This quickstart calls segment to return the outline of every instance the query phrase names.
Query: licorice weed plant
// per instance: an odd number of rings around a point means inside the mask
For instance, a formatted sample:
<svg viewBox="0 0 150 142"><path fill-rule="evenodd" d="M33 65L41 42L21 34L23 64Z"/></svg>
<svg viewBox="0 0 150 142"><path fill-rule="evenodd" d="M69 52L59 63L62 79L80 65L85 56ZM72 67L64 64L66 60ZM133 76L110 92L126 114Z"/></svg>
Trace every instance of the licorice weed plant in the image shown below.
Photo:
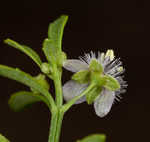
<svg viewBox="0 0 150 142"><path fill-rule="evenodd" d="M0 76L6 77L21 83L29 87L31 91L19 91L12 94L9 100L9 104L10 108L16 112L23 110L27 106L40 101L44 102L48 108L51 114L51 118L50 129L49 133L48 142L59 142L60 135L61 131L61 127L64 115L73 105L78 104L83 102L87 102L87 104L93 104L96 115L102 118L108 114L114 102L120 99L120 94L125 92L127 86L126 81L124 81L122 75L125 71L119 58L115 58L114 51L110 49L106 51L106 53L101 52L95 53L91 51L90 53L83 56L79 57L79 59L67 59L66 53L62 52L62 40L64 28L68 19L68 16L62 15L52 23L50 23L48 30L48 37L44 40L42 49L48 62L43 62L37 53L29 47L25 45L20 44L10 39L6 39L4 42L10 46L15 48L26 54L28 56L37 64L41 71L37 76L33 76L23 71L18 68L14 68L4 65L0 65ZM105 142L105 134L93 134L80 140L77 140L77 142ZM63 68L70 71L74 73L69 81L67 81L63 86L61 81ZM53 80L55 88L55 98L53 98L50 92L50 86L46 79L47 78ZM0 135L0 142L10 142L4 136ZM63 104L63 98L66 101Z"/></svg>

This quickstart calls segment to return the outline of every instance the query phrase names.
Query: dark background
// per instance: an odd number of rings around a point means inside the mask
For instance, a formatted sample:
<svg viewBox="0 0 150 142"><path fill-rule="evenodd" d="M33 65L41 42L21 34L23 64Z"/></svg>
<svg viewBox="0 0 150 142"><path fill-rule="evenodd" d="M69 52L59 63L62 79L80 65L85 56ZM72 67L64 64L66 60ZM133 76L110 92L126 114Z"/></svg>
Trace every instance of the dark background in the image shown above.
<svg viewBox="0 0 150 142"><path fill-rule="evenodd" d="M61 142L75 142L76 139L81 138L92 133L105 133L107 136L107 142L134 142L149 141L149 124L150 116L149 110L150 106L149 99L150 99L149 88L150 81L149 80L149 59L150 55L149 48L149 20L150 16L148 0L104 0L95 1L85 0L76 1L36 0L4 0L6 1L0 0L0 64L10 65L8 66L18 67L27 72L36 75L40 70L32 60L22 53L4 44L2 41L8 37L19 42L30 46L40 54L44 59L44 56L41 50L43 39L47 37L47 30L48 24L54 20L62 14L66 14L69 15L69 20L65 29L63 41L63 49L67 54L69 58L76 58L85 52L96 51L105 51L108 49L114 49L116 56L121 58L126 69L125 78L128 82L129 85L126 93L122 95L123 98L120 103L116 103L109 114L104 118L100 118L96 116L94 111L93 106L89 106L85 103L72 107L65 116L62 128ZM11 93L28 88L14 81L0 77L0 132L7 137L13 142L46 142L48 137L49 123L50 115L45 105L41 103L36 104L31 108L19 113L15 113L10 110L7 104L8 99ZM64 71L63 83L64 82L70 79L67 71Z"/></svg>

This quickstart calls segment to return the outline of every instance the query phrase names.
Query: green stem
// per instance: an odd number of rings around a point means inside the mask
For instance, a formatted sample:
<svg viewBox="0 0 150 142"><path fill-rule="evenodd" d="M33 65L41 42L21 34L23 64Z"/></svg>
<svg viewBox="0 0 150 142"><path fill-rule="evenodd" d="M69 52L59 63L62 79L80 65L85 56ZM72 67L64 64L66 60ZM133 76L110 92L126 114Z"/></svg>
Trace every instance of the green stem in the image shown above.
<svg viewBox="0 0 150 142"><path fill-rule="evenodd" d="M55 142L55 137L57 126L58 115L58 111L54 112L52 112L51 120L50 125L50 129L48 142Z"/></svg>
<svg viewBox="0 0 150 142"><path fill-rule="evenodd" d="M51 94L49 92L45 95L48 95L46 96L50 104L49 106L51 107L49 107L51 111L56 107L55 101L54 100Z"/></svg>
<svg viewBox="0 0 150 142"><path fill-rule="evenodd" d="M63 102L62 90L61 77L62 71L60 71L57 67L57 66L54 67L53 78L55 87L56 101L56 105L59 107L61 107Z"/></svg>
<svg viewBox="0 0 150 142"><path fill-rule="evenodd" d="M62 123L63 118L64 114L76 101L82 97L92 89L95 85L96 84L91 84L87 89L78 96L74 98L66 104L61 107L56 106L58 107L56 109L52 111L52 115L51 122L49 138L48 142L59 142L60 135ZM58 89L57 87L56 90Z"/></svg>
<svg viewBox="0 0 150 142"><path fill-rule="evenodd" d="M53 71L52 75L54 83L55 89L56 99L56 103L57 109L53 110L55 111L51 111L52 113L51 123L50 130L49 138L48 142L59 142L59 140L61 129L62 122L64 114L64 113L61 108L63 103L62 88L61 80L61 76L62 72L60 68L60 71L57 66L54 63L53 67Z"/></svg>
<svg viewBox="0 0 150 142"><path fill-rule="evenodd" d="M57 122L56 136L56 142L59 142L59 140L61 132L61 128L64 114L65 113L60 110L59 112L59 116Z"/></svg>
<svg viewBox="0 0 150 142"><path fill-rule="evenodd" d="M58 110L54 112L52 112L51 122L50 127L49 139L48 142L59 142L59 140L61 129L62 122L64 114L61 110L60 108L59 110Z"/></svg>

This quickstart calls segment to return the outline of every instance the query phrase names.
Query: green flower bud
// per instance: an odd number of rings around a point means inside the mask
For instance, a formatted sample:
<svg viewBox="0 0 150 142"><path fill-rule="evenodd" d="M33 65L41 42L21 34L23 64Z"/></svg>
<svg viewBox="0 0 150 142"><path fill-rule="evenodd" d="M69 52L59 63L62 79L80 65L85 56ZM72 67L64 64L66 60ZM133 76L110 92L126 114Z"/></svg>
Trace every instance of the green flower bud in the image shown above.
<svg viewBox="0 0 150 142"><path fill-rule="evenodd" d="M50 64L49 64L45 62L46 63L42 63L41 67L41 71L46 74L49 74L50 72Z"/></svg>
<svg viewBox="0 0 150 142"><path fill-rule="evenodd" d="M99 72L100 75L103 71L103 68L101 64L95 59L92 59L89 66L90 71Z"/></svg>

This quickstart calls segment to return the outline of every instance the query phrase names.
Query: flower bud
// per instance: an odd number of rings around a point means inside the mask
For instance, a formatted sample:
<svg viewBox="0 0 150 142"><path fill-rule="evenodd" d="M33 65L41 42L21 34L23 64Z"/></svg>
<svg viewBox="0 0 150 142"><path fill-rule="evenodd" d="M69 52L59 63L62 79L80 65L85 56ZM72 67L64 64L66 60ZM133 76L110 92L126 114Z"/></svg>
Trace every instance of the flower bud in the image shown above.
<svg viewBox="0 0 150 142"><path fill-rule="evenodd" d="M49 64L45 62L46 63L42 63L41 67L41 71L46 74L49 74L50 72L50 64Z"/></svg>

